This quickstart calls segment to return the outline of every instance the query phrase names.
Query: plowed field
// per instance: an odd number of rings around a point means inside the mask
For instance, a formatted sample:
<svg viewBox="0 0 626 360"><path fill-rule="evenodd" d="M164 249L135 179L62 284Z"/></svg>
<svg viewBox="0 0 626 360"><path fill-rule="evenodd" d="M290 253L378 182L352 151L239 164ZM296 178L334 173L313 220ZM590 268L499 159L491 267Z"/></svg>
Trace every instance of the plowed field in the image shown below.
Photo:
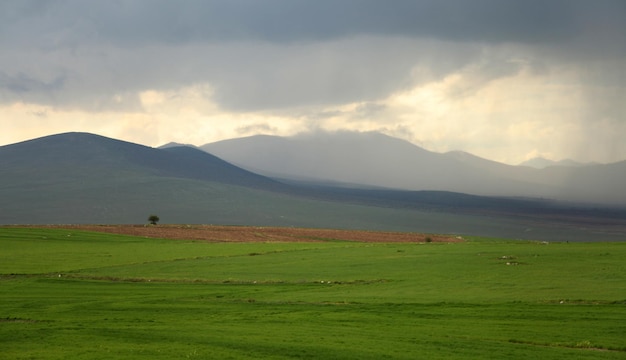
<svg viewBox="0 0 626 360"><path fill-rule="evenodd" d="M392 242L458 242L463 240L461 238L442 235L413 233L324 229L273 227L200 225L159 225L155 226L131 225L50 225L48 226L32 226L38 227L72 229L158 238L212 241L217 242L301 242L324 241Z"/></svg>

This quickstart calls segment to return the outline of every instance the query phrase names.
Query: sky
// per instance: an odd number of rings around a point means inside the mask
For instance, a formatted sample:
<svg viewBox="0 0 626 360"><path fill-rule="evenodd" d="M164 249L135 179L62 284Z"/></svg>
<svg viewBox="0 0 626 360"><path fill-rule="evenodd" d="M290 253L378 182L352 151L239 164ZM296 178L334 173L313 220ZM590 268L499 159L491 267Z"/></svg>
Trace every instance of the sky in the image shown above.
<svg viewBox="0 0 626 360"><path fill-rule="evenodd" d="M260 134L287 136L313 131L377 131L406 140L432 151L463 150L488 159L514 164L539 156L554 160L569 158L585 162L612 162L626 160L626 1L620 0L375 0L185 0L0 0L0 145L68 131L84 131L151 146L174 142L199 145L220 140Z"/></svg>

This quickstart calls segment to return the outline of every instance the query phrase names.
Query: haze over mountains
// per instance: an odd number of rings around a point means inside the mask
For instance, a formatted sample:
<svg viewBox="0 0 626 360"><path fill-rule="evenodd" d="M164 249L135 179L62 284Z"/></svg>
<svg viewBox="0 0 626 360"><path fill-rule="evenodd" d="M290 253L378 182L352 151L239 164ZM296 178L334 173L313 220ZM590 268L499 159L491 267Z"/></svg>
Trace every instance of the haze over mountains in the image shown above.
<svg viewBox="0 0 626 360"><path fill-rule="evenodd" d="M596 164L584 166L552 166L539 169L523 166L512 166L488 160L460 151L455 151L443 154L429 151L405 141L374 132L364 133L348 132L318 133L289 137L282 137L261 135L209 143L200 148L241 167L268 176L293 180L324 181L407 190L433 190L458 192L476 195L545 198L581 202L611 204L626 204L626 161L606 165Z"/></svg>
<svg viewBox="0 0 626 360"><path fill-rule="evenodd" d="M565 159L557 161L552 160L541 157L537 157L530 159L519 164L519 166L526 166L541 169L552 166L562 166L573 167L593 165L597 165L597 163L583 163L570 159Z"/></svg>
<svg viewBox="0 0 626 360"><path fill-rule="evenodd" d="M488 197L445 191L412 191L388 189L372 180L391 179L399 164L411 169L413 175L422 173L421 167L429 167L432 171L423 171L425 184L437 184L435 175L463 177L462 170L468 171L465 182L480 180L481 165L483 172L522 167L511 167L491 162L461 152L434 154L402 141L377 134L342 134L318 138L289 139L260 136L252 140L263 140L267 149L273 149L274 144L284 144L274 162L282 162L281 170L293 166L296 170L308 172L286 174L301 181L273 179L238 167L198 148L173 144L163 148L153 148L86 133L64 133L0 147L0 197L3 201L0 210L0 224L83 223L144 223L149 214L156 213L167 223L235 224L265 226L289 226L408 231L552 240L597 239L626 240L626 208L607 208L589 207L538 199L516 199L508 197ZM309 153L302 164L293 161L302 155L300 141L314 149L322 139L325 146L317 155ZM261 149L247 149L258 167L265 164ZM420 156L427 161L413 167L405 165ZM334 168L340 176L326 178ZM343 168L348 160L355 162L353 167ZM444 179L443 184L462 184ZM234 140L223 144L238 144ZM447 167L456 164L460 169ZM309 175L306 182L302 174Z"/></svg>

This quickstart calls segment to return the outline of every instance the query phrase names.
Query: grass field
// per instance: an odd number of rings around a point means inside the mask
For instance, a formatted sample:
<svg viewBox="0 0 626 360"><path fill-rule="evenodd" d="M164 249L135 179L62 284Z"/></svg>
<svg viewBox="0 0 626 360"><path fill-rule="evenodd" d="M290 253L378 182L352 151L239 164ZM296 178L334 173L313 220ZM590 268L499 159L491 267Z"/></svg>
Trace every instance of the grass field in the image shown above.
<svg viewBox="0 0 626 360"><path fill-rule="evenodd" d="M350 241L213 243L201 241L156 239L62 229L0 228L0 357L8 359L189 359L484 359L626 359L626 243L561 243L521 242L477 238L458 243L371 243Z"/></svg>

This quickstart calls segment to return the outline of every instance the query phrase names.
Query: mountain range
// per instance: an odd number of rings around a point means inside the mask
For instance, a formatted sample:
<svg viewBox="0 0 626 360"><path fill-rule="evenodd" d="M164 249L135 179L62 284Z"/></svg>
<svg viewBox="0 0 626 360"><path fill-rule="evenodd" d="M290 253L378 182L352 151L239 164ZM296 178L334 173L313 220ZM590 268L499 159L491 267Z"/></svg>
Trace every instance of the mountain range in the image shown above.
<svg viewBox="0 0 626 360"><path fill-rule="evenodd" d="M325 137L304 139L311 149L321 140L327 146L317 155L310 153L306 164L294 163L296 156L304 156L299 147L282 148L290 154L277 155L275 161L283 167L267 168L270 163L259 149L248 155L259 162L245 169L196 147L171 144L158 149L87 133L63 133L0 147L0 224L145 223L149 214L157 214L165 223L350 228L559 240L569 239L624 240L626 236L626 207L587 206L544 199L484 196L450 191L456 189L443 187L417 191L378 182L380 178L391 180L394 174L379 174L396 170L396 161L408 161L419 155L428 160L429 171L423 171L426 181L436 181L435 174L463 176L461 170L445 167L454 164L473 174L465 181L479 181L479 166L510 168L462 153L434 154L405 142L374 133L345 135L353 141L340 146L339 138ZM251 139L265 141L268 149L274 149L275 143L290 144L301 140L260 136ZM278 172L271 177L267 176L270 171L285 169L289 166L310 172ZM253 151L237 147L237 141L221 142L239 151ZM330 169L336 169L340 175L330 177ZM331 159L331 151L337 151L335 159ZM458 183L442 180L443 185ZM352 168L346 160L356 161Z"/></svg>
<svg viewBox="0 0 626 360"><path fill-rule="evenodd" d="M557 161L552 160L541 157L535 157L525 161L519 164L519 166L526 166L535 168L542 169L553 166L558 166L575 167L593 165L599 165L596 163L583 163L570 159L565 159Z"/></svg>
<svg viewBox="0 0 626 360"><path fill-rule="evenodd" d="M626 205L626 161L610 164L593 164L585 166L551 166L540 169L524 166L512 166L481 158L462 151L443 153L431 152L406 141L377 133L339 132L333 133L319 132L299 136L285 137L261 135L227 140L206 144L200 148L245 169L270 177L294 181L346 183L350 185L418 191L423 190L448 191L487 196L527 197L602 204Z"/></svg>

